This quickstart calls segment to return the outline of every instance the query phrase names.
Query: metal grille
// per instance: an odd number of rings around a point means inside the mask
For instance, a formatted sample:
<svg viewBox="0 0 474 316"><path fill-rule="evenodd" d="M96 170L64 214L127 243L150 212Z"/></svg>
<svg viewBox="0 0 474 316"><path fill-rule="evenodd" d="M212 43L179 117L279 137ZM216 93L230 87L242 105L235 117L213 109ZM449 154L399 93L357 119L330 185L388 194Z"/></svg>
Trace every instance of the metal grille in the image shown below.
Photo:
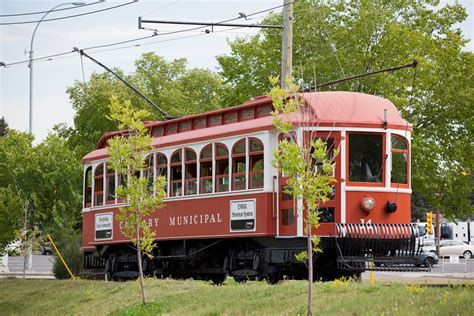
<svg viewBox="0 0 474 316"><path fill-rule="evenodd" d="M430 269L422 266L423 262L422 251L418 227L414 224L336 224L337 234L336 242L337 252L337 264L339 269L354 271L363 271L367 270L382 271L429 271Z"/></svg>

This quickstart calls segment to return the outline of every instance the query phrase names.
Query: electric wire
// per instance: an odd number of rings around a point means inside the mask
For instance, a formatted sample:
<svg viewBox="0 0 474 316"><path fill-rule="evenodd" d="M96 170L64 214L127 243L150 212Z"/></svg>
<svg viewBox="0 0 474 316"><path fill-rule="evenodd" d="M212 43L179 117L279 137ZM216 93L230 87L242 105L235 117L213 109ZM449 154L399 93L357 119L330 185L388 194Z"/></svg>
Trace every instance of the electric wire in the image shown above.
<svg viewBox="0 0 474 316"><path fill-rule="evenodd" d="M22 16L29 15L33 15L45 13L49 13L63 11L73 9L81 8L101 3L103 3L106 1L95 1L97 2L83 4L83 5L57 9L49 11L45 11L31 12L25 13L5 14L0 14L0 18L7 17Z"/></svg>
<svg viewBox="0 0 474 316"><path fill-rule="evenodd" d="M83 50L93 50L91 49L110 47L132 42L139 41L158 36L176 34L184 32L191 31L204 28L209 26L202 26L198 27L192 28L182 30L172 31L165 33L159 34L155 34L148 36L131 39L107 44L92 46L81 49ZM76 53L73 49L72 51L65 52L34 58L33 57L32 61L38 61L46 59L51 59L55 57L72 54ZM252 16L266 12L278 8L285 6L286 5L280 5L274 7L263 10L256 12L251 13L246 15L247 17ZM29 60L24 60L20 61L8 63L5 63L5 68L7 67L29 62ZM230 19L219 22L217 23L222 23L229 22L243 18L242 16Z"/></svg>
<svg viewBox="0 0 474 316"><path fill-rule="evenodd" d="M111 51L118 50L126 49L136 47L141 47L145 46L158 44L168 42L185 39L198 37L207 35L209 34L205 33L201 32L202 33L185 36L168 39L146 43L133 45L126 46L115 48L106 49L102 50L94 51L94 53L99 53ZM213 33L227 32L224 30L220 31L214 31ZM231 30L243 28L241 27L236 27ZM74 57L72 56L67 56L70 57Z"/></svg>
<svg viewBox="0 0 474 316"><path fill-rule="evenodd" d="M42 20L31 21L13 22L0 22L0 25L16 25L27 24L43 22L53 21L66 19L83 16L93 14L110 10L125 6L136 3L138 1L133 1L126 3L106 8L98 10L83 13L72 15L62 17L46 19Z"/></svg>
<svg viewBox="0 0 474 316"><path fill-rule="evenodd" d="M199 33L201 34L196 34L163 40L146 43L125 46L121 47L105 49L101 50L94 50L93 53L100 53L137 47L152 45L179 40L190 38L198 37L208 35L203 33ZM49 61L65 59L70 58L74 58L76 53L75 51L67 52L34 58L33 61L37 62L49 62ZM9 68L11 66L16 66L20 64L28 63L28 60L21 61L6 64L6 68ZM88 47L83 50L96 49L100 47ZM221 31L215 31L212 33L220 33L220 32L224 33L229 30L223 30ZM156 37L156 35L148 37L151 38ZM242 34L247 34L246 32Z"/></svg>

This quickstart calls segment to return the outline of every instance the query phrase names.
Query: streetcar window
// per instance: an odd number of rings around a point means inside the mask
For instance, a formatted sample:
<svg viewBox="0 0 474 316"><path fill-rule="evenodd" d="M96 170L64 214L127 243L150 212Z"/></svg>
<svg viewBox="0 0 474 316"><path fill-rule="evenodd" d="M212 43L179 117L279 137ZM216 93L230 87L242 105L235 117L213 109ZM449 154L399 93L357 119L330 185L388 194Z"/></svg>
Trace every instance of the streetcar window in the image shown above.
<svg viewBox="0 0 474 316"><path fill-rule="evenodd" d="M245 190L246 188L246 140L242 139L234 145L232 153L232 190Z"/></svg>
<svg viewBox="0 0 474 316"><path fill-rule="evenodd" d="M226 146L222 144L216 144L215 146L216 155L215 159L216 177L215 184L216 182L216 192L224 192L229 190L229 154L228 150Z"/></svg>
<svg viewBox="0 0 474 316"><path fill-rule="evenodd" d="M257 117L261 117L270 115L270 114L273 109L272 105L265 105L257 108Z"/></svg>
<svg viewBox="0 0 474 316"><path fill-rule="evenodd" d="M359 134L351 133L349 136L349 181L354 182L382 182L383 176L383 136L378 134Z"/></svg>
<svg viewBox="0 0 474 316"><path fill-rule="evenodd" d="M175 134L177 131L177 124L172 124L167 126L166 125L165 134L168 135Z"/></svg>
<svg viewBox="0 0 474 316"><path fill-rule="evenodd" d="M84 203L84 207L86 208L91 206L92 200L92 167L88 167L86 170L85 174L85 178L84 185L85 185L84 192L84 198L85 196Z"/></svg>
<svg viewBox="0 0 474 316"><path fill-rule="evenodd" d="M125 174L118 174L117 179L117 187L123 187L127 186L128 176ZM120 199L120 195L119 197L118 195L117 200L120 203L124 202L124 200Z"/></svg>
<svg viewBox="0 0 474 316"><path fill-rule="evenodd" d="M224 123L226 124L230 123L237 122L237 112L235 111L233 112L231 112L224 114Z"/></svg>
<svg viewBox="0 0 474 316"><path fill-rule="evenodd" d="M103 181L104 177L104 162L96 167L94 174L94 206L99 206L103 205L104 195Z"/></svg>
<svg viewBox="0 0 474 316"><path fill-rule="evenodd" d="M148 184L148 188L152 188L153 184L153 174L154 166L153 155L151 154L145 158L144 164L143 177L147 179Z"/></svg>
<svg viewBox="0 0 474 316"><path fill-rule="evenodd" d="M392 158L391 181L392 183L403 184L407 184L408 174L408 147L406 141L401 137L396 135L392 135L391 140L392 148L391 152Z"/></svg>
<svg viewBox="0 0 474 316"><path fill-rule="evenodd" d="M285 226L288 225L292 225L294 222L294 212L293 208L288 208L290 209L282 209L282 222L281 224Z"/></svg>
<svg viewBox="0 0 474 316"><path fill-rule="evenodd" d="M171 187L171 191L170 196L181 196L182 194L182 165L181 161L182 149L177 149L179 150L175 151L171 157L171 165L170 163L171 168L170 177Z"/></svg>
<svg viewBox="0 0 474 316"><path fill-rule="evenodd" d="M115 201L115 171L110 167L108 163L107 162L106 175L107 194L106 199L108 204L114 203Z"/></svg>
<svg viewBox="0 0 474 316"><path fill-rule="evenodd" d="M219 115L214 115L210 117L209 118L209 126L214 126L223 124L222 123L222 115L218 114Z"/></svg>
<svg viewBox="0 0 474 316"><path fill-rule="evenodd" d="M185 195L192 195L197 194L197 165L196 154L193 149L186 148L185 151L185 189L184 191Z"/></svg>
<svg viewBox="0 0 474 316"><path fill-rule="evenodd" d="M152 129L152 137L159 137L163 135L163 126L159 126Z"/></svg>
<svg viewBox="0 0 474 316"><path fill-rule="evenodd" d="M319 210L320 215L320 222L323 223L332 223L335 221L334 214L334 207L324 207Z"/></svg>
<svg viewBox="0 0 474 316"><path fill-rule="evenodd" d="M194 120L194 129L197 129L206 127L206 117L202 118L199 118Z"/></svg>
<svg viewBox="0 0 474 316"><path fill-rule="evenodd" d="M167 173L168 169L167 162L167 158L164 154L160 153L157 153L156 158L156 176L159 177L161 177L160 176L165 178L165 181L167 181ZM164 189L164 190L166 193L168 192L167 188L167 184L165 184Z"/></svg>
<svg viewBox="0 0 474 316"><path fill-rule="evenodd" d="M251 138L253 139L249 139L249 152L250 174L250 189L259 188L263 188L264 174L264 159L263 144L260 140Z"/></svg>
<svg viewBox="0 0 474 316"><path fill-rule="evenodd" d="M209 144L202 149L200 157L200 193L204 194L207 193L212 193L213 184L212 173L212 144Z"/></svg>
<svg viewBox="0 0 474 316"><path fill-rule="evenodd" d="M240 111L240 121L244 121L249 120L254 118L254 108L249 108L251 109L244 109Z"/></svg>
<svg viewBox="0 0 474 316"><path fill-rule="evenodd" d="M189 120L190 121L186 121L179 123L179 131L182 132L186 131L191 130L191 121Z"/></svg>
<svg viewBox="0 0 474 316"><path fill-rule="evenodd" d="M334 144L334 138L330 137L318 137L314 140L319 139L325 143L326 143L326 159L331 162L334 158L334 149L335 151ZM316 172L319 174L323 173L323 165L321 161L318 161L312 156L314 151L314 147L311 147L311 156L313 171L315 167L316 168ZM333 173L334 175L334 171L333 169Z"/></svg>

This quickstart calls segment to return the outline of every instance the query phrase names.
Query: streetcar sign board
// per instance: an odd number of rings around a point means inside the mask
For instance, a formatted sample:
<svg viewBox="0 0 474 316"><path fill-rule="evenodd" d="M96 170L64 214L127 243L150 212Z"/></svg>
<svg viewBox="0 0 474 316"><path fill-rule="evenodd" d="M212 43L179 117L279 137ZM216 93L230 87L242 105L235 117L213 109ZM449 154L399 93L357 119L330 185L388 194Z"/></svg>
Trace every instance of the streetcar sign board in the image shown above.
<svg viewBox="0 0 474 316"><path fill-rule="evenodd" d="M230 201L230 232L255 231L256 229L256 199L249 199L247 200L234 200Z"/></svg>
<svg viewBox="0 0 474 316"><path fill-rule="evenodd" d="M111 240L113 237L113 213L103 213L101 214L96 214L95 217L95 240Z"/></svg>

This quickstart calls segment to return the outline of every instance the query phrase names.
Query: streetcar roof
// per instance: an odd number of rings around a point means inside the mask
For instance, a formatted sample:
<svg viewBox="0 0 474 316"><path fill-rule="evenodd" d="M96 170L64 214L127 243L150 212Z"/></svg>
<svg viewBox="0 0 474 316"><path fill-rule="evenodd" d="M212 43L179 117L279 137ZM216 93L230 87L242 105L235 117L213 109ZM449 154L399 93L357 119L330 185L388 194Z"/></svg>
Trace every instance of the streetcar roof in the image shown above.
<svg viewBox="0 0 474 316"><path fill-rule="evenodd" d="M411 130L411 125L401 117L393 103L381 97L355 92L311 92L302 94L307 108L311 114L311 120L307 119L308 115L299 113L283 118L302 125L319 126L338 126L380 128L384 126L384 117L387 121L387 127L397 129ZM270 115L237 122L184 131L153 138L152 147L159 148L205 140L215 140L229 136L273 129L272 116ZM161 127L165 130L167 126L176 125L183 122L188 122L192 124L193 120L234 112L244 109L266 105L271 105L271 98L267 96L261 96L246 102L241 105L204 113L182 117L166 121L159 121L145 122L145 126L151 130ZM99 142L96 150L83 157L83 163L108 157L106 144L108 139L121 134L120 131L104 133Z"/></svg>

